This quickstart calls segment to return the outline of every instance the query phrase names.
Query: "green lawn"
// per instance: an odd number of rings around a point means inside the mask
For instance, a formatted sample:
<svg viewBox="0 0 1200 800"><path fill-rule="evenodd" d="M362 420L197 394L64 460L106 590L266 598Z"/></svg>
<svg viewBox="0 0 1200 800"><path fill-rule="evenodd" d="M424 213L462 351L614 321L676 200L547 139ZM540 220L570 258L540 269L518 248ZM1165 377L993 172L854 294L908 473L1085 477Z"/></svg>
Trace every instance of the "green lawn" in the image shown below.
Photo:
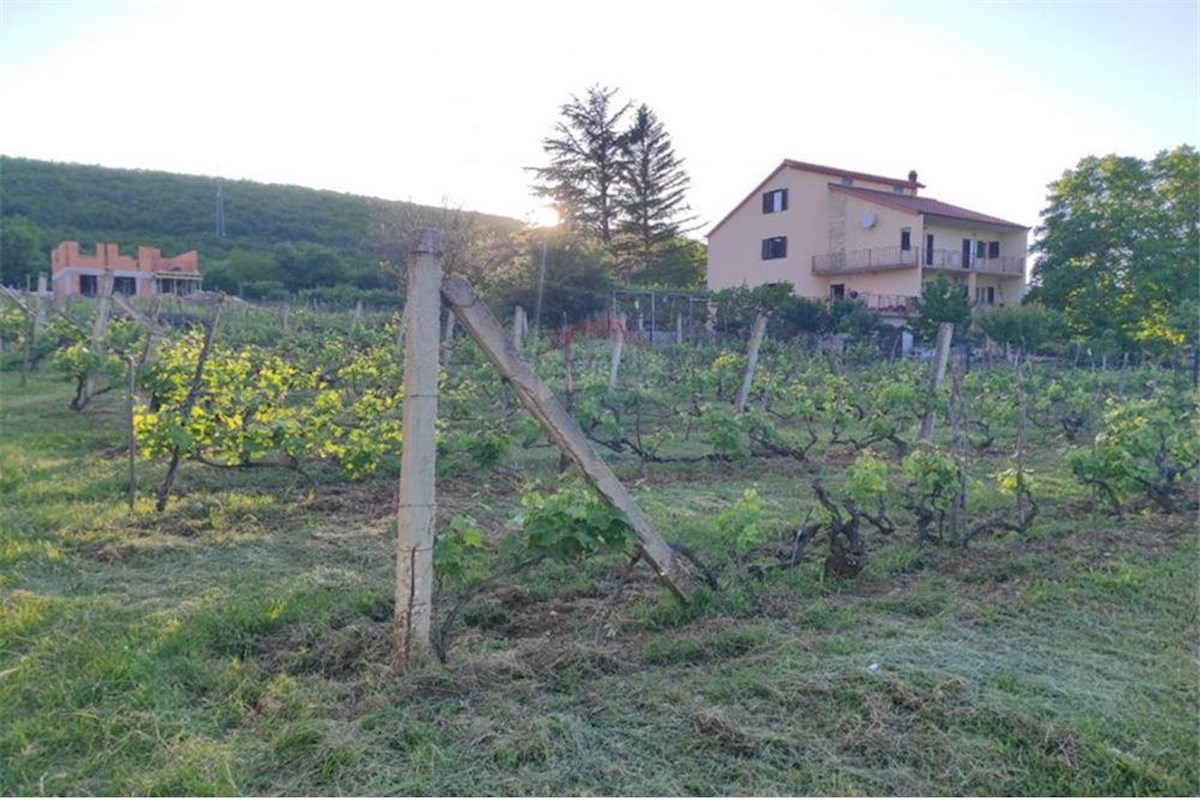
<svg viewBox="0 0 1200 800"><path fill-rule="evenodd" d="M155 515L152 494L166 470L162 464L139 462L140 499L129 511L122 398L113 391L81 415L67 410L70 386L35 375L27 387L0 376L0 791L4 794L334 794L547 795L904 794L1083 795L1200 794L1200 665L1197 660L1198 550L1194 516L1093 517L1076 502L1049 502L1031 536L980 539L968 551L873 541L869 568L854 581L822 580L817 549L795 571L754 579L728 566L724 588L683 609L638 566L626 580L622 560L540 566L485 593L467 607L455 630L447 665L396 674L387 660L395 478L348 483L272 470L224 471L186 463L168 511ZM711 519L751 485L758 486L768 520L781 531L799 524L811 502L808 466L781 459L766 463L678 466L616 465L666 538L685 540L718 560ZM469 512L493 533L516 509L524 478L554 476L556 457L541 448L515 468L446 477L439 485L442 518Z"/></svg>

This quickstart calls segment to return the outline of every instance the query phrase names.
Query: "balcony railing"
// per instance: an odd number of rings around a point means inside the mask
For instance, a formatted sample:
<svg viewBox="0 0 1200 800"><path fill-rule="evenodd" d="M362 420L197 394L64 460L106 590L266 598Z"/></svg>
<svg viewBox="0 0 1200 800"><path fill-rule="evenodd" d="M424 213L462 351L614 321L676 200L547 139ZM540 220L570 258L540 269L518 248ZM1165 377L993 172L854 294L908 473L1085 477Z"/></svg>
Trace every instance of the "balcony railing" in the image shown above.
<svg viewBox="0 0 1200 800"><path fill-rule="evenodd" d="M857 300L865 304L867 308L884 315L898 315L907 316L915 313L917 297L894 294L878 294L852 291L847 294L848 299Z"/></svg>
<svg viewBox="0 0 1200 800"><path fill-rule="evenodd" d="M920 262L919 258L920 248L903 249L897 246L831 253L813 256L812 263L812 273L820 275L829 275L888 270L917 266Z"/></svg>
<svg viewBox="0 0 1200 800"><path fill-rule="evenodd" d="M980 258L973 255L965 256L961 250L943 249L934 249L926 254L924 266L935 269L962 270L970 270L978 273L1023 276L1025 260L1023 257L1003 256L988 258Z"/></svg>
<svg viewBox="0 0 1200 800"><path fill-rule="evenodd" d="M1005 256L990 258L979 258L971 254L965 258L961 250L935 249L928 251L915 247L906 250L897 246L830 253L812 256L812 273L818 275L839 275L902 269L922 265L928 268L954 270L970 270L980 273L1019 276L1024 276L1025 259L1021 257Z"/></svg>

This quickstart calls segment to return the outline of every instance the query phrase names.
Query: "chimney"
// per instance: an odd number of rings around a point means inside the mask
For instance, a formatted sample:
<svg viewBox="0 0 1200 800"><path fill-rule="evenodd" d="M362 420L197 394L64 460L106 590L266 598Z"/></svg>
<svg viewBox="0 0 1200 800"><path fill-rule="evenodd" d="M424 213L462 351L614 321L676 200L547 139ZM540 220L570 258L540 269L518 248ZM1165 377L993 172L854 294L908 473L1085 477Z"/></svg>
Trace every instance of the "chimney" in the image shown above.
<svg viewBox="0 0 1200 800"><path fill-rule="evenodd" d="M912 183L916 183L918 179L918 174L916 170L910 170L908 173L908 181Z"/></svg>

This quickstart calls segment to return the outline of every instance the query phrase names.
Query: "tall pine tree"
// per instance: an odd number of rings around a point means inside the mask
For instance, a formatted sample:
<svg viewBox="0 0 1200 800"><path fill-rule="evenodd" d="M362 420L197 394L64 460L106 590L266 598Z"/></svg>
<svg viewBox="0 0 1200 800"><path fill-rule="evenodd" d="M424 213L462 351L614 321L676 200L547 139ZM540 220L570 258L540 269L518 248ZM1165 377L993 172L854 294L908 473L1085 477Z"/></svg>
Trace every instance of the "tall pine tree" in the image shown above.
<svg viewBox="0 0 1200 800"><path fill-rule="evenodd" d="M630 104L616 101L617 90L598 86L589 87L585 98L574 97L560 108L561 119L555 126L554 135L543 140L543 148L550 158L549 166L535 169L537 193L552 200L563 222L570 227L598 237L605 246L610 245L616 229L617 213L616 195L624 153L622 122Z"/></svg>
<svg viewBox="0 0 1200 800"><path fill-rule="evenodd" d="M642 103L636 110L631 125L622 138L623 147L617 201L620 214L616 250L627 275L635 271L648 271L670 259L687 243L680 240L686 224L695 219L684 215L690 210L686 203L686 193L691 181L674 150L671 138L652 110Z"/></svg>

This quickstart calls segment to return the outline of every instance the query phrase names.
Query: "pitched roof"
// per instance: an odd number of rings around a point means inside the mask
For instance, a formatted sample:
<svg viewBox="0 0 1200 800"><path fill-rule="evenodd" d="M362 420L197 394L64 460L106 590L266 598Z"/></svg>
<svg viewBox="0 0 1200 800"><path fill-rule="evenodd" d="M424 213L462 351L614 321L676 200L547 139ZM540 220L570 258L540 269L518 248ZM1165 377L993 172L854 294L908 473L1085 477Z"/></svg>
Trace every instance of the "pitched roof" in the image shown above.
<svg viewBox="0 0 1200 800"><path fill-rule="evenodd" d="M915 197L874 190L843 186L831 183L828 188L892 208L914 214L932 215L979 223L1025 230L1028 226L1023 225L942 202L933 198Z"/></svg>
<svg viewBox="0 0 1200 800"><path fill-rule="evenodd" d="M711 228L706 236L710 236L722 225L746 202L752 198L783 169L789 168L829 175L904 186L911 189L924 188L923 184L903 178L892 178L854 171L847 170L789 159L785 159L773 170L741 201L727 214Z"/></svg>
<svg viewBox="0 0 1200 800"><path fill-rule="evenodd" d="M784 160L783 165L800 170L819 173L889 184L901 185L912 188L925 188L925 185L907 178L893 178L831 167L788 159Z"/></svg>

